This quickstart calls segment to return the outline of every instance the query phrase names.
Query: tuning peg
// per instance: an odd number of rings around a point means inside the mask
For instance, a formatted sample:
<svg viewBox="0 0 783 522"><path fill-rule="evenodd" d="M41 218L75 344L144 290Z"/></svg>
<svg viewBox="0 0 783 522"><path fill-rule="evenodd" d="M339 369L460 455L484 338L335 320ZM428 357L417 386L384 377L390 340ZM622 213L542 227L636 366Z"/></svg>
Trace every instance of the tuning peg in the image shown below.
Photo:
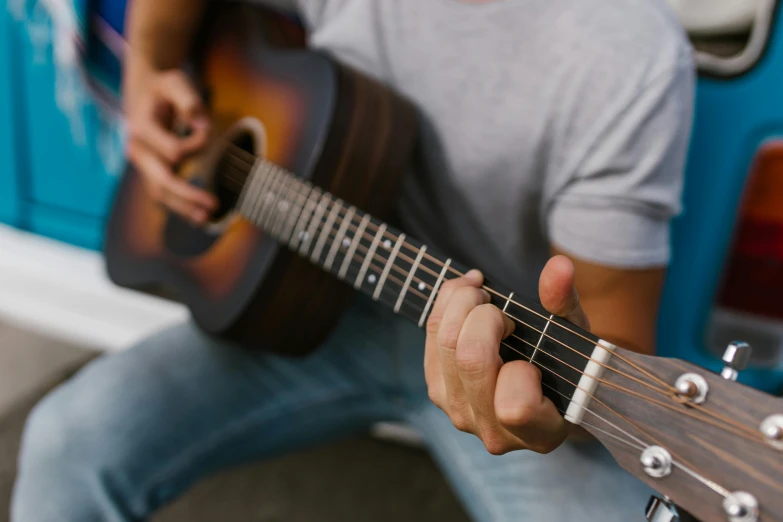
<svg viewBox="0 0 783 522"><path fill-rule="evenodd" d="M667 501L656 496L651 496L645 511L646 520L649 522L679 522L680 518L676 506Z"/></svg>
<svg viewBox="0 0 783 522"><path fill-rule="evenodd" d="M738 376L739 371L744 370L747 366L751 353L752 349L750 345L744 342L733 342L728 345L725 351L722 358L725 364L721 374L724 379L736 381Z"/></svg>

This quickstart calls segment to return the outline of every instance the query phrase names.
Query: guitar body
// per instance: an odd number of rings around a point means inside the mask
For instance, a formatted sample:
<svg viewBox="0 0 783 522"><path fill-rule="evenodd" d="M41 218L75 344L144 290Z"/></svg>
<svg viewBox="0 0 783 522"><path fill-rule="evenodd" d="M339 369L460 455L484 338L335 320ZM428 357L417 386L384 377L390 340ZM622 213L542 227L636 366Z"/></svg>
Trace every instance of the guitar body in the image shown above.
<svg viewBox="0 0 783 522"><path fill-rule="evenodd" d="M300 39L291 37L287 25L254 7L214 7L195 52L196 80L203 88L214 126L215 142L204 154L183 164L179 174L198 186L217 188L216 177L232 173L225 161L227 141L276 164L351 203L380 217L389 217L415 140L417 121L413 107L376 82L320 54L296 46ZM140 175L130 168L122 179L108 226L105 248L109 277L119 285L169 293L189 307L196 322L204 331L267 350L290 354L304 354L316 348L331 331L355 290L320 270L232 212L233 199L216 191L222 205L212 227L197 229L165 211L146 194Z"/></svg>

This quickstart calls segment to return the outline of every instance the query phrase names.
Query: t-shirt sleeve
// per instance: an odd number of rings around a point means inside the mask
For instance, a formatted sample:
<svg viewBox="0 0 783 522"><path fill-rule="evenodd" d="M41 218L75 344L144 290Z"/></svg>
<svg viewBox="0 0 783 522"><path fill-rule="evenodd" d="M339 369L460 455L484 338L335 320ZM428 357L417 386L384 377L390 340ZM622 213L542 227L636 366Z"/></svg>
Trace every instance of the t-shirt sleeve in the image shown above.
<svg viewBox="0 0 783 522"><path fill-rule="evenodd" d="M691 129L693 108L694 72L690 56L653 77L626 103L607 116L607 124L597 133L583 132L584 139L575 148L574 168L551 195L545 209L545 229L552 245L581 259L599 264L624 268L641 268L667 265L670 258L669 232L671 219L680 212L684 169Z"/></svg>

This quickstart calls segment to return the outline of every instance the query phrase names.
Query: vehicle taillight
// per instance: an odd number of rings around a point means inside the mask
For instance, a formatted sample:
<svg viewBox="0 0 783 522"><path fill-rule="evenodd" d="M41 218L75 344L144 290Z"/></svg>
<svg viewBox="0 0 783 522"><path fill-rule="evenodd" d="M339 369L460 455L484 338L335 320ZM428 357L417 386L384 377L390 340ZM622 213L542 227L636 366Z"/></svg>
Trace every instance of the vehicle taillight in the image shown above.
<svg viewBox="0 0 783 522"><path fill-rule="evenodd" d="M756 158L746 187L733 242L718 299L719 306L729 309L769 318L783 319L783 140L762 145Z"/></svg>
<svg viewBox="0 0 783 522"><path fill-rule="evenodd" d="M741 204L737 222L715 305L712 311L708 334L710 349L717 355L721 355L728 342L740 340L750 343L753 348L751 362L758 366L777 366L783 359L783 139L766 143L760 147L753 161Z"/></svg>

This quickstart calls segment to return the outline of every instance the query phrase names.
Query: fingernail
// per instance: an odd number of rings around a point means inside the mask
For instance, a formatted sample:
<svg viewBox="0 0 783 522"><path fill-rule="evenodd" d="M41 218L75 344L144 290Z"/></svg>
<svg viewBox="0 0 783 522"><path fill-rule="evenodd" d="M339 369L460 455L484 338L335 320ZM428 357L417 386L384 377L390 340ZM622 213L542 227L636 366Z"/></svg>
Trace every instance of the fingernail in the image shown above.
<svg viewBox="0 0 783 522"><path fill-rule="evenodd" d="M466 273L464 277L470 281L477 284L482 282L483 278L481 271L477 269L473 269Z"/></svg>

